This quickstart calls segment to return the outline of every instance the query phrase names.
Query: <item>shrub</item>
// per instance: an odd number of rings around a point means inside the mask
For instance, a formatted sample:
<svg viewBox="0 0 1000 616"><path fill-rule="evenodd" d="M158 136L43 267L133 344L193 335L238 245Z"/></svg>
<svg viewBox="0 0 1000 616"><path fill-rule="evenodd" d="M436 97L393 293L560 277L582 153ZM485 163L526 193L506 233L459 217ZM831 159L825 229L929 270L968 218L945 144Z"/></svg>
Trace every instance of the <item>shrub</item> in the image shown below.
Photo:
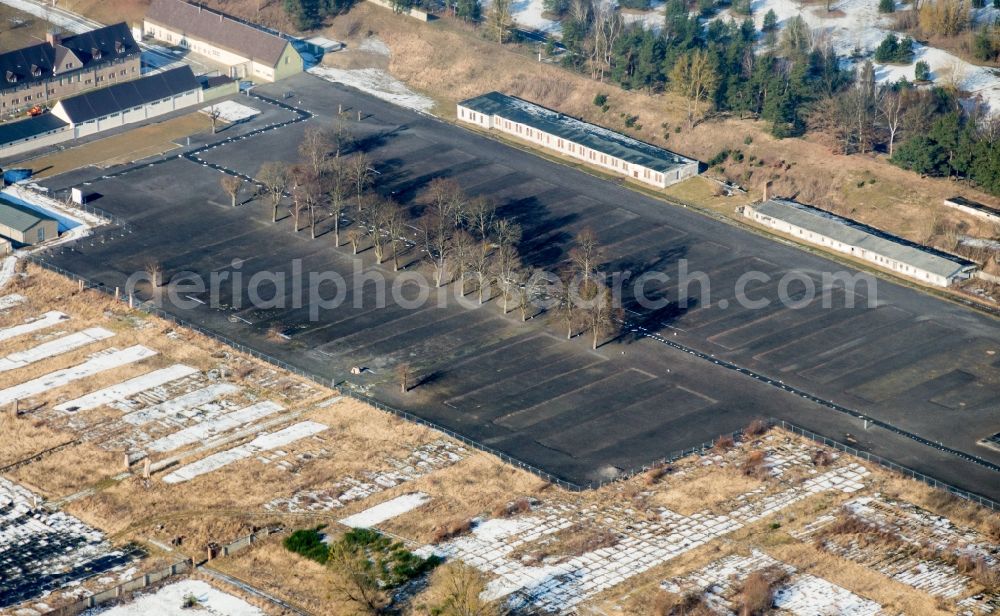
<svg viewBox="0 0 1000 616"><path fill-rule="evenodd" d="M637 122L639 118L637 115L625 115L625 126L630 128L635 127Z"/></svg>
<svg viewBox="0 0 1000 616"><path fill-rule="evenodd" d="M741 471L745 476L752 477L759 479L763 479L767 476L768 470L765 461L766 456L764 452L760 450L753 450L747 457L741 465Z"/></svg>
<svg viewBox="0 0 1000 616"><path fill-rule="evenodd" d="M440 543L467 533L472 529L473 524L471 519L451 520L432 529L432 543Z"/></svg>
<svg viewBox="0 0 1000 616"><path fill-rule="evenodd" d="M743 141L745 145L749 145L752 144L753 140L752 136L747 135L744 139Z"/></svg>
<svg viewBox="0 0 1000 616"><path fill-rule="evenodd" d="M931 80L930 69L928 63L924 61L918 61L915 66L915 80L919 82L925 82Z"/></svg>
<svg viewBox="0 0 1000 616"><path fill-rule="evenodd" d="M744 434L749 437L755 437L764 434L770 428L767 422L758 418L750 422L744 430Z"/></svg>
<svg viewBox="0 0 1000 616"><path fill-rule="evenodd" d="M913 39L907 36L900 40L895 34L890 32L880 44L876 50L874 56L876 61L886 63L909 63L913 55Z"/></svg>
<svg viewBox="0 0 1000 616"><path fill-rule="evenodd" d="M811 456L811 460L814 466L821 467L829 466L833 461L833 457L830 452L824 449L816 449Z"/></svg>
<svg viewBox="0 0 1000 616"><path fill-rule="evenodd" d="M607 102L608 98L607 94L600 93L595 96L593 103L595 106L604 108Z"/></svg>
<svg viewBox="0 0 1000 616"><path fill-rule="evenodd" d="M521 497L510 503L502 504L498 504L493 510L491 515L495 518L506 518L523 513L529 512L531 508L530 502L527 498Z"/></svg>
<svg viewBox="0 0 1000 616"><path fill-rule="evenodd" d="M779 585L787 578L787 574L784 570L777 568L769 568L750 573L742 585L739 596L739 611L741 615L753 616L767 614L772 607L774 590Z"/></svg>
<svg viewBox="0 0 1000 616"><path fill-rule="evenodd" d="M319 531L325 527L321 525L311 529L302 529L294 531L292 534L284 539L283 544L286 549L321 564L325 564L328 558L329 552L328 546L322 540L322 535Z"/></svg>
<svg viewBox="0 0 1000 616"><path fill-rule="evenodd" d="M707 162L708 166L711 167L719 165L726 161L729 157L731 152L728 148L720 151Z"/></svg>
<svg viewBox="0 0 1000 616"><path fill-rule="evenodd" d="M200 605L199 599L194 595L189 593L184 596L182 600L182 609L189 609L194 608Z"/></svg>
<svg viewBox="0 0 1000 616"><path fill-rule="evenodd" d="M722 436L717 439L714 443L712 448L714 452L721 453L727 451L731 449L735 446L735 442L732 436Z"/></svg>

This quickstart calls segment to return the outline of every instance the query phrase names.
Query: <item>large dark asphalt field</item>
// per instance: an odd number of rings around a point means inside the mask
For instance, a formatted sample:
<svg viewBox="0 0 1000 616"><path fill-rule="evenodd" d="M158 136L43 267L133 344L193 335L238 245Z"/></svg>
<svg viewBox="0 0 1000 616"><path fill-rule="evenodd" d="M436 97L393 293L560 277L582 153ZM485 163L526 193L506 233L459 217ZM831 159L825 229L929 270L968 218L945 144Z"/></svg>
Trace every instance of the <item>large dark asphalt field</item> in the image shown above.
<svg viewBox="0 0 1000 616"><path fill-rule="evenodd" d="M316 116L200 153L206 165L181 156L104 179L116 170L84 169L43 182L56 192L85 182L103 196L94 204L130 221L130 234L114 229L48 255L54 264L109 286L121 286L152 257L176 277L179 271L242 273L244 281L259 271L292 273L299 259L302 272L334 270L347 279L348 302L310 322L308 306L297 307L287 290L287 307L235 309L226 285L221 306L166 307L182 318L256 348L320 376L341 381L566 479L583 485L743 427L756 416L781 418L844 442L849 432L863 449L1000 501L1000 473L981 462L1000 463L1000 453L976 443L1000 430L1000 321L881 278L874 286L830 287L828 307L820 298L794 309L777 303L779 281L788 271L797 273L788 293L799 299L807 279L821 289L825 272L851 271L841 264L655 199L469 131L306 75L257 91L276 98L289 89L295 94L284 101ZM573 236L586 226L596 231L604 247L606 271L665 272L671 281L650 283L646 292L672 301L658 310L640 309L625 295L632 330L592 352L587 335L567 341L561 326L542 315L522 324L516 310L504 316L496 299L481 307L450 302L409 309L392 300L378 308L373 277L398 280L388 264L375 267L371 249L353 257L349 246L334 248L331 233L311 241L307 230L294 235L289 217L271 225L269 206L257 201L231 208L213 164L254 176L266 160L293 161L304 130L311 125L331 125L339 104L349 111L350 127L379 170L377 189L409 205L433 177L453 177L470 193L488 195L525 228L522 253L533 265L552 267L565 259ZM246 96L238 100L266 111L254 122L224 130L217 138L229 138L298 117L291 111ZM749 296L773 300L766 308L743 308L735 300L737 278L751 269L769 275L769 281L750 283ZM708 276L711 294L704 297L697 282L687 288L688 307L677 306L679 261ZM411 363L421 384L401 395L394 372L400 363ZM418 250L403 254L407 272L420 269ZM933 447L928 441L979 458L979 462ZM355 266L360 266L368 280L355 288ZM418 294L412 282L401 287L408 299ZM348 374L352 365L369 368L361 377ZM848 409L877 420L867 426Z"/></svg>

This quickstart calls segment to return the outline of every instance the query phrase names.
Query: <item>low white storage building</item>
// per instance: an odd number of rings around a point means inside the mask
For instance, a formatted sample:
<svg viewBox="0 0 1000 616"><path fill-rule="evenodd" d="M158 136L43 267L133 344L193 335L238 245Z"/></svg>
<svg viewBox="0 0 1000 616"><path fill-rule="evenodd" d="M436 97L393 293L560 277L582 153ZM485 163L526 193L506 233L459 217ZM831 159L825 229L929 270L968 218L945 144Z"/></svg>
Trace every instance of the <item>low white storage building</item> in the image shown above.
<svg viewBox="0 0 1000 616"><path fill-rule="evenodd" d="M984 220L994 223L1000 224L1000 210L992 208L983 204L958 196L944 199L944 205Z"/></svg>
<svg viewBox="0 0 1000 616"><path fill-rule="evenodd" d="M610 171L659 188L663 188L684 179L698 175L700 165L697 161L596 125L591 124L523 100L496 91L457 103L457 116L459 120L486 129L494 129Z"/></svg>
<svg viewBox="0 0 1000 616"><path fill-rule="evenodd" d="M202 86L187 65L177 68L61 100L53 109L52 114L67 123L72 129L72 138L78 138L166 114L176 110L195 105L201 102Z"/></svg>
<svg viewBox="0 0 1000 616"><path fill-rule="evenodd" d="M39 148L56 144L71 138L72 134L68 125L65 121L49 113L39 116L0 124L0 159L21 154Z"/></svg>
<svg viewBox="0 0 1000 616"><path fill-rule="evenodd" d="M807 205L783 199L773 198L760 203L743 206L743 215L761 224L787 234L801 241L824 247L865 260L878 266L930 285L945 287L970 277L976 268L975 264L960 257L907 241L879 230Z"/></svg>

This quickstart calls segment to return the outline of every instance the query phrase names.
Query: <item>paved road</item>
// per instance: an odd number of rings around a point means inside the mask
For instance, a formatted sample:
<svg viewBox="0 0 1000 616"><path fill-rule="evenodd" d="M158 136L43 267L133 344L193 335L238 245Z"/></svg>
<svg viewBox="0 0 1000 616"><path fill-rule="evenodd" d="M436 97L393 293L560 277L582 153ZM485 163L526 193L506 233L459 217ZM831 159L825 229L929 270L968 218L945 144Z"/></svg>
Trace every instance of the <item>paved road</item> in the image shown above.
<svg viewBox="0 0 1000 616"><path fill-rule="evenodd" d="M599 232L609 270L666 271L674 277L682 259L710 280L711 294L670 281L651 285L652 292L670 300L666 308L646 311L631 303L630 319L640 330L591 352L586 340L565 341L541 316L524 325L495 306L406 309L392 304L376 309L373 283L349 289L351 302L310 321L307 307L235 308L237 296L223 296L224 307L177 310L184 318L261 349L325 378L343 378L353 364L372 368L352 383L358 388L563 477L587 483L738 428L757 415L781 417L836 439L852 433L863 448L981 493L1000 498L1000 483L991 467L1000 456L975 442L1000 430L996 412L1000 393L1000 334L994 319L883 280L874 288L831 286L829 307L819 299L791 309L775 302L756 310L738 307L734 300L736 279L752 269L772 278L751 288L753 297L775 298L782 277L791 272L823 289L823 274L844 269L842 265L644 196L461 129L306 75L261 91L272 96L291 88L296 94L294 102L317 117L199 152L203 166L178 157L95 182L91 188L105 195L98 205L134 222L136 234L53 256L60 266L116 286L146 258L157 255L173 270L230 271L235 257L245 275L264 270L292 274L295 259L305 271L333 270L352 282L360 265L365 276L395 277L367 255L333 248L328 236L312 241L289 230L288 221L272 226L265 207L229 208L218 184L219 168L251 175L268 159L293 160L306 125L331 122L338 105L365 111L366 120L351 127L380 169L379 188L419 211L419 193L432 177L451 176L473 194L488 194L526 229L522 252L531 264L550 267L564 260L573 234L588 226ZM424 382L406 397L398 394L391 374L404 361L418 367ZM57 190L94 177L88 169L48 181ZM287 110L266 110L265 123L292 118ZM881 423L868 426L844 410L858 411ZM290 342L276 342L267 333L277 328L291 336ZM412 252L403 258L412 270L419 255Z"/></svg>

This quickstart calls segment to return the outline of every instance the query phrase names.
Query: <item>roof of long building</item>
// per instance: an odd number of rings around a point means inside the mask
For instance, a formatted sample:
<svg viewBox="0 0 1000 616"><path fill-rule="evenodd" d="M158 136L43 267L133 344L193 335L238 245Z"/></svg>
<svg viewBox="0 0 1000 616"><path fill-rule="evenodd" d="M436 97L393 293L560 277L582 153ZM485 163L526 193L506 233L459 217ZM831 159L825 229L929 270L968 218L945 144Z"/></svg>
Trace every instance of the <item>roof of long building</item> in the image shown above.
<svg viewBox="0 0 1000 616"><path fill-rule="evenodd" d="M521 99L494 91L457 103L462 107L490 116L496 115L508 120L523 124L593 150L613 156L629 163L638 165L660 172L667 172L696 161L667 150L590 123L585 122Z"/></svg>
<svg viewBox="0 0 1000 616"><path fill-rule="evenodd" d="M0 124L0 147L49 132L67 126L66 122L51 114L45 114L36 117Z"/></svg>
<svg viewBox="0 0 1000 616"><path fill-rule="evenodd" d="M289 42L281 37L222 13L180 0L154 0L146 14L146 19L189 36L208 42L252 60L267 64L273 67L277 65Z"/></svg>
<svg viewBox="0 0 1000 616"><path fill-rule="evenodd" d="M840 242L847 245L854 246L921 270L945 277L950 277L975 264L960 257L908 241L867 225L797 202L774 198L751 207L759 213Z"/></svg>
<svg viewBox="0 0 1000 616"><path fill-rule="evenodd" d="M66 70L60 71L70 53L82 63L82 67L73 70L92 67L141 53L139 46L135 41L128 26L124 22L71 36L61 37L56 45L45 42L0 54L0 91L50 79Z"/></svg>
<svg viewBox="0 0 1000 616"><path fill-rule="evenodd" d="M45 221L55 221L55 219L20 204L14 203L0 197L0 225L11 228L19 232L27 231L40 222Z"/></svg>
<svg viewBox="0 0 1000 616"><path fill-rule="evenodd" d="M190 67L186 65L159 73L157 73L138 79L91 91L61 101L56 105L62 109L71 123L77 124L106 116L112 113L120 112L158 100L201 88Z"/></svg>

